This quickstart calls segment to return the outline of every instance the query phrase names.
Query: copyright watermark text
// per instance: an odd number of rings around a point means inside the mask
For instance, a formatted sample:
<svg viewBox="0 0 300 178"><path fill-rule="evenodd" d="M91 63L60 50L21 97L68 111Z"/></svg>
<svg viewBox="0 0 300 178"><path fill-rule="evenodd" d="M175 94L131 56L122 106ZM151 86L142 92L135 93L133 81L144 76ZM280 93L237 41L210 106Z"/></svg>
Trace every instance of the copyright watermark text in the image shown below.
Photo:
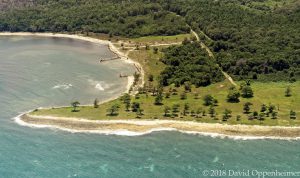
<svg viewBox="0 0 300 178"><path fill-rule="evenodd" d="M242 177L259 178L278 177L300 177L300 171L294 171L296 172L288 171L280 171L276 170L268 171L250 170L203 170L202 173L203 176L210 177Z"/></svg>

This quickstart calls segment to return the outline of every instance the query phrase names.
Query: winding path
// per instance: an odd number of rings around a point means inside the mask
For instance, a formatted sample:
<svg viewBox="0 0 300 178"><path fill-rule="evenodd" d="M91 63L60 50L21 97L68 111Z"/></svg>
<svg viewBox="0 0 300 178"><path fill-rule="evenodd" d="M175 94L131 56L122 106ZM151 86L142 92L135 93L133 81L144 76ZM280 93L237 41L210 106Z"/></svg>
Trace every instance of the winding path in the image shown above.
<svg viewBox="0 0 300 178"><path fill-rule="evenodd" d="M191 29L191 33L195 36L198 42L200 42L201 48L206 50L210 58L211 56L214 60L215 58L211 50L201 41L200 40L199 36L195 31ZM234 81L230 75L223 71L221 67L219 66L221 70L221 71L225 77L225 78L229 80L232 85L237 86L237 85Z"/></svg>

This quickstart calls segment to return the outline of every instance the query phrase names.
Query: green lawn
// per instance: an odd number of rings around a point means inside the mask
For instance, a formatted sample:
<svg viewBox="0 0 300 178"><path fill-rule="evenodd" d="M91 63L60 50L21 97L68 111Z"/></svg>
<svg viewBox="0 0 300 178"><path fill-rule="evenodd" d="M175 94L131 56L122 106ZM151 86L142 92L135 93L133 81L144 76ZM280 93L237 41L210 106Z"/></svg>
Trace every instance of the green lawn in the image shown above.
<svg viewBox="0 0 300 178"><path fill-rule="evenodd" d="M163 53L159 52L156 55L153 51L153 49L151 46L150 50L140 50L132 51L129 55L130 58L138 62L142 67L145 73L145 80L147 83L148 77L150 74L154 76L155 81L157 81L157 79L158 77L165 67L165 64L160 61L159 59L162 57ZM157 83L155 82L154 82L155 85ZM160 46L159 48L161 48Z"/></svg>
<svg viewBox="0 0 300 178"><path fill-rule="evenodd" d="M250 99L244 99L243 97L239 103L228 103L226 100L228 89L231 85L229 82L225 81L207 87L193 88L191 93L187 93L187 99L183 100L180 99L180 93L183 92L183 88L176 88L178 95L173 95L169 98L164 98L163 105L154 105L154 96L141 94L139 100L132 97L132 101L140 102L142 110L144 108L144 115L140 118L145 119L162 119L185 120L194 120L202 122L217 123L239 124L260 125L279 125L283 126L296 125L300 125L299 118L295 120L289 119L289 113L292 108L295 112L300 113L300 82L292 83L262 83L256 82L251 85L254 91L254 97ZM136 113L132 112L126 112L124 104L118 98L117 100L111 101L100 106L100 108L96 109L92 107L80 107L80 112L71 112L71 108L64 108L45 110L39 110L31 114L42 115L60 116L84 118L93 120L116 119L136 119ZM218 120L213 119L208 115L201 118L196 118L189 115L185 116L171 117L164 117L164 107L168 106L172 107L173 104L179 104L181 113L182 112L184 103L189 103L190 107L190 111L202 108L208 113L208 107L203 105L203 97L208 94L210 94L216 98L219 102L218 106L215 107ZM252 120L248 120L247 115L243 113L243 104L248 101L252 103L251 111L255 110L259 112L262 104L267 104L265 105L273 104L277 107L279 107L278 115L278 119L272 119L268 116L264 121ZM114 104L120 104L119 116L107 116L106 110ZM222 121L222 116L225 108L232 110L232 117L227 122ZM284 93L287 86L291 86L293 95L290 97L285 97ZM194 99L194 93L199 92L199 99ZM240 121L236 121L236 115L241 115L242 117Z"/></svg>
<svg viewBox="0 0 300 178"><path fill-rule="evenodd" d="M185 39L183 38L190 38L191 36L191 34L179 34L181 35L167 36L149 36L137 38L130 39L130 41L137 43L176 43L181 42Z"/></svg>

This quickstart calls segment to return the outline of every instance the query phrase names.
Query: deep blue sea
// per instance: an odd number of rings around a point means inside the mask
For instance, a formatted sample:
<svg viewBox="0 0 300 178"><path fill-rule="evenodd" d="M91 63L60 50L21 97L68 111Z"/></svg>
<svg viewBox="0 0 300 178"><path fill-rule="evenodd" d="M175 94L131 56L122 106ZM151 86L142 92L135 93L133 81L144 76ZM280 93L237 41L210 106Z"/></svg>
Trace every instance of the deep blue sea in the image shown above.
<svg viewBox="0 0 300 178"><path fill-rule="evenodd" d="M219 177L257 177L260 172L300 172L300 141L260 140L237 140L214 138L197 135L190 135L177 132L158 132L147 135L135 137L72 133L50 129L39 129L19 126L11 119L22 112L42 106L68 105L72 100L78 100L82 103L89 104L96 98L103 100L113 97L125 91L127 83L126 79L119 78L119 73L131 73L135 70L131 65L118 61L103 63L98 62L100 57L108 57L112 56L107 47L86 42L67 39L27 37L0 37L0 178L66 178L70 177L87 178L168 178ZM287 176L264 176L267 177L296 177L292 175ZM233 174L241 171L240 175Z"/></svg>

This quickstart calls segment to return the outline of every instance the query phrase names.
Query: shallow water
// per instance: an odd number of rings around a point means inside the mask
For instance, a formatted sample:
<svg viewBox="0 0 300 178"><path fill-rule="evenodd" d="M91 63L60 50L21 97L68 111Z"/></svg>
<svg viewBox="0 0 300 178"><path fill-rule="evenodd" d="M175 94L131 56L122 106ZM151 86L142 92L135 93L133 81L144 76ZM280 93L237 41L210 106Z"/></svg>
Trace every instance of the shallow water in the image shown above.
<svg viewBox="0 0 300 178"><path fill-rule="evenodd" d="M300 141L255 140L247 141L213 138L201 136L184 134L176 132L158 132L143 136L135 137L98 135L94 134L76 134L50 129L34 129L20 126L14 123L11 118L24 111L42 106L68 105L72 100L78 100L85 104L91 103L96 97L102 100L110 98L126 90L127 80L118 78L120 73L131 73L135 70L132 65L126 64L117 60L105 63L98 63L99 58L113 56L106 47L86 42L67 39L26 37L0 37L0 163L0 177L10 178L15 177L29 178L78 177L112 177L163 177L229 177L230 170L235 171L251 170L264 171L300 171ZM227 176L203 176L204 170L226 170Z"/></svg>

